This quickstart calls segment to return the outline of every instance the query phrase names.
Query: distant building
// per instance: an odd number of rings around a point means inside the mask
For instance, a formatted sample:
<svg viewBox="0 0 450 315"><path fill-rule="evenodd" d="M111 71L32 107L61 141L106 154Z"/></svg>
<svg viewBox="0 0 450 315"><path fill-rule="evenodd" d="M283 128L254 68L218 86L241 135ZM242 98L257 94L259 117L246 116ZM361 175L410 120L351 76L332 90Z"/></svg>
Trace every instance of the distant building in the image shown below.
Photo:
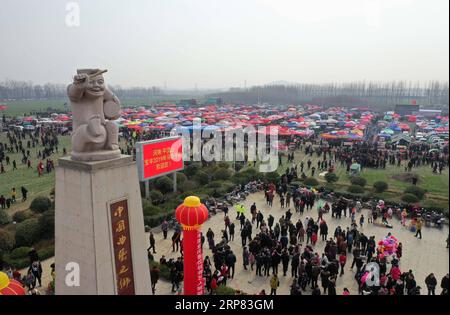
<svg viewBox="0 0 450 315"><path fill-rule="evenodd" d="M197 104L197 100L195 99L183 99L179 101L179 105L183 107L187 107L196 106Z"/></svg>
<svg viewBox="0 0 450 315"><path fill-rule="evenodd" d="M398 114L402 116L408 115L412 115L415 113L413 112L418 112L420 109L420 105L406 104L399 104L395 106L395 113Z"/></svg>
<svg viewBox="0 0 450 315"><path fill-rule="evenodd" d="M210 98L205 101L205 105L222 105L223 103L223 102L222 98L218 97L213 97L215 98Z"/></svg>
<svg viewBox="0 0 450 315"><path fill-rule="evenodd" d="M428 118L434 118L437 116L441 116L442 114L442 110L428 109L421 109L416 113L419 115Z"/></svg>
<svg viewBox="0 0 450 315"><path fill-rule="evenodd" d="M391 139L391 143L393 144L407 146L412 142L412 140L411 136L404 134L396 134L398 135L394 135Z"/></svg>

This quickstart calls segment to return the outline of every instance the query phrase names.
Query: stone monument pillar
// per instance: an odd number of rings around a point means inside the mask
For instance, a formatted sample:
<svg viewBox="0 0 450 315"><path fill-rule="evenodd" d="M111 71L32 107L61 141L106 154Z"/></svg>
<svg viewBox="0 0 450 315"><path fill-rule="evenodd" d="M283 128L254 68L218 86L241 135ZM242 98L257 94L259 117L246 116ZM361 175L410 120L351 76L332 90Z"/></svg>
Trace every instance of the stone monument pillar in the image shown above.
<svg viewBox="0 0 450 315"><path fill-rule="evenodd" d="M144 295L151 294L150 274L146 249L147 243L145 235L140 190L136 165L131 156L120 155L118 144L118 129L112 120L119 118L120 102L104 85L102 74L107 71L91 70L79 70L68 90L73 112L72 156L59 158L56 173L55 206L55 239L56 295Z"/></svg>

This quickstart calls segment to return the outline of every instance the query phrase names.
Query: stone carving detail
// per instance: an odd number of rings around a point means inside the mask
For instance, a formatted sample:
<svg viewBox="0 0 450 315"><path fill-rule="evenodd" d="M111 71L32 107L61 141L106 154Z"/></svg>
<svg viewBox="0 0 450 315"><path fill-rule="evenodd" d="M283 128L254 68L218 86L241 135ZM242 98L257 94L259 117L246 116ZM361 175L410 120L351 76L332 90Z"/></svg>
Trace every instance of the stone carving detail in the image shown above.
<svg viewBox="0 0 450 315"><path fill-rule="evenodd" d="M79 69L74 77L73 83L68 86L67 93L71 103L73 118L72 149L71 156L73 160L84 161L96 161L113 159L121 156L121 152L118 143L118 126L113 122L120 117L120 101L105 85L103 74L108 70L90 69Z"/></svg>

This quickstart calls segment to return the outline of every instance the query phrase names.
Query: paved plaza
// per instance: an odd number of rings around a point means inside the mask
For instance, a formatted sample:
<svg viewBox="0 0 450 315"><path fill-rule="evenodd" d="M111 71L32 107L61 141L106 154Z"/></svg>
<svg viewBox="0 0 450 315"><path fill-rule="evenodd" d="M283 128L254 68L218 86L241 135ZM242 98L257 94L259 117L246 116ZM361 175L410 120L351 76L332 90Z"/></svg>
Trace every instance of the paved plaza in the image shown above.
<svg viewBox="0 0 450 315"><path fill-rule="evenodd" d="M403 255L400 265L402 272L412 269L418 285L422 287L422 294L426 294L425 278L429 273L434 272L439 284L442 277L449 272L449 262L448 249L446 249L446 241L449 231L447 224L443 229L423 227L423 239L418 239L406 228L401 226L400 221L392 219L393 228L389 229L376 226L366 223L361 231L368 236L375 235L377 243L390 232L403 243ZM270 293L269 277L260 277L255 275L255 271L247 271L242 268L242 249L239 228L240 224L235 218L236 213L231 208L229 214L236 226L236 232L235 239L229 243L237 258L236 269L234 279L227 280L227 285L249 294L254 294L259 292L263 289ZM265 200L263 191L249 196L243 203L248 210L247 218L250 216L249 210L252 203L256 202L257 208L263 212L265 219L271 213L275 218L276 223L288 208L281 209L279 202L275 198L273 207L267 206ZM167 240L163 239L162 233L159 228L154 230L157 252L154 256L157 262L164 254L167 259L180 257L180 252L172 253L171 238L173 231L169 231ZM350 253L345 270L345 275L338 277L336 285L337 293L341 294L344 287L348 288L353 295L358 293L357 284L354 278L356 268L350 270L352 257ZM202 227L204 234L210 226L215 234L215 240L218 241L224 227L223 214L219 213L210 218ZM330 213L323 215L329 227L329 236L333 234L335 228L339 225L344 229L350 225L350 218L334 219ZM278 294L289 294L292 281L289 265L288 276L283 277L281 272ZM42 262L43 272L43 288L39 288L43 291L50 280L50 266L54 258ZM171 294L171 284L163 279L159 279L157 286L156 294ZM302 217L292 209L293 213L292 221L296 222L300 217L303 221L307 216L317 219L317 210L305 211ZM320 254L324 251L325 243L319 239L314 249ZM204 256L209 255L212 259L212 253L205 241L204 250ZM363 215L367 218L369 214L369 210L362 210ZM256 224L254 224L253 235L256 236ZM307 288L306 294L310 294L311 289ZM23 275L27 270L21 270Z"/></svg>
<svg viewBox="0 0 450 315"><path fill-rule="evenodd" d="M374 235L377 242L390 232L403 243L403 256L400 263L401 272L412 270L418 285L422 287L421 294L426 294L425 278L429 273L434 272L439 284L442 277L449 272L449 264L448 249L446 249L446 241L449 231L447 225L442 229L424 227L423 232L423 239L416 239L413 233L401 225L399 220L392 219L393 229L388 229L365 223L361 231L368 236ZM235 220L236 214L231 208L229 214L236 226L235 240L229 243L237 258L236 269L234 279L227 280L227 285L249 294L259 293L264 288L268 294L270 292L269 277L260 277L255 275L255 271L247 271L243 269L242 260L242 247L239 229L239 221ZM250 217L249 209L252 203L256 201L257 209L263 212L265 219L271 214L275 217L276 223L288 208L281 209L278 199L275 197L273 207L267 207L263 191L249 196L243 203L248 210L246 217ZM352 294L358 294L358 288L354 277L356 269L350 270L353 255L349 254L344 276L339 277L336 284L337 294L341 294L344 287L348 288ZM163 240L162 232L155 230L156 248L155 260L159 261L161 255L165 255L167 259L179 257L180 253L172 253L171 240L171 232L169 232L167 240ZM221 236L221 231L224 227L223 214L219 213L211 218L201 227L204 233L211 227L215 235L215 241L218 242ZM329 227L329 236L333 234L335 228L339 225L344 229L351 224L350 218L334 219L330 213L323 215ZM292 281L289 264L288 276L284 277L279 269L280 286L276 294L289 294ZM302 217L292 207L293 215L291 220L295 223L300 217L303 221L307 216L317 219L318 214L316 209L305 211ZM161 279L157 285L156 294L171 294L171 284ZM325 244L319 239L314 249L320 254L324 251ZM204 256L208 255L212 259L212 253L205 241L204 248ZM256 236L256 222L253 226L252 236ZM369 210L361 210L365 217L369 216ZM307 288L306 294L310 294L311 289Z"/></svg>

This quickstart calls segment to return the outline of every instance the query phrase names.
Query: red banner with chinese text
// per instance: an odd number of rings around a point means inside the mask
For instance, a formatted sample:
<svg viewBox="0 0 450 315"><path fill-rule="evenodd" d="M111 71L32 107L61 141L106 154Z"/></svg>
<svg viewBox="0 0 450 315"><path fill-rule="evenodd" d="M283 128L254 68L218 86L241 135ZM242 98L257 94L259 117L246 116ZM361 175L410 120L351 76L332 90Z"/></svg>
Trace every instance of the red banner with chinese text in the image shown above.
<svg viewBox="0 0 450 315"><path fill-rule="evenodd" d="M131 245L129 225L128 206L127 200L123 200L111 204L110 207L111 214L112 234L115 263L117 286L117 295L135 295L134 277L132 259Z"/></svg>
<svg viewBox="0 0 450 315"><path fill-rule="evenodd" d="M143 162L143 178L146 179L151 178L183 169L182 150L182 138L176 139L167 139L167 140L144 144L142 148Z"/></svg>
<svg viewBox="0 0 450 315"><path fill-rule="evenodd" d="M184 263L184 295L204 295L203 263L201 244L201 237L199 231L195 229L191 230L183 230L183 241Z"/></svg>

